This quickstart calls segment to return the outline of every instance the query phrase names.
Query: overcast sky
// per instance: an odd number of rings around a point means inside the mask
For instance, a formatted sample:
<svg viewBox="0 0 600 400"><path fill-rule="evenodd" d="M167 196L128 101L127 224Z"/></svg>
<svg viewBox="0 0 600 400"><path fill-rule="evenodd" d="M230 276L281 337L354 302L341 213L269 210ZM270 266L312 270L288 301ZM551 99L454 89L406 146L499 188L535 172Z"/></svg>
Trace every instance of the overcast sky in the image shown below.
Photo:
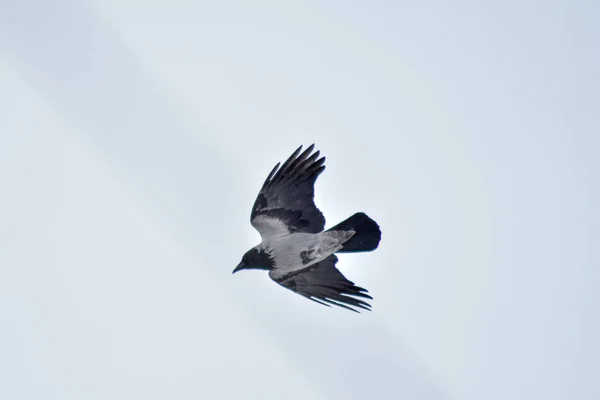
<svg viewBox="0 0 600 400"><path fill-rule="evenodd" d="M600 55L600 5L591 1L413 2L367 1L40 0L0 1L0 399L458 399L600 399L599 249ZM373 312L358 314L317 305L276 285L261 270L230 275L245 251L261 240L249 223L250 208L268 171L300 145L314 143L327 158L327 169L316 184L316 201L331 226L360 210L380 223L384 236L377 252L341 256L338 266L347 277L373 294Z"/></svg>

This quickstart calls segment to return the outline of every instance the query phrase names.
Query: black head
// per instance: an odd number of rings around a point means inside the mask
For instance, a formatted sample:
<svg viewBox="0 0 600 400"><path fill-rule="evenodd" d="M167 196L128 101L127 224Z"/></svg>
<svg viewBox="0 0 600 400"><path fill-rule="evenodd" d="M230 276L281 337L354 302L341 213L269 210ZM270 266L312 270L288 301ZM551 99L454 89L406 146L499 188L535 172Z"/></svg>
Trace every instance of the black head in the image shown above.
<svg viewBox="0 0 600 400"><path fill-rule="evenodd" d="M244 254L240 263L233 271L232 273L235 273L241 270L246 269L258 269L269 270L273 268L274 262L270 255L262 249L255 247Z"/></svg>

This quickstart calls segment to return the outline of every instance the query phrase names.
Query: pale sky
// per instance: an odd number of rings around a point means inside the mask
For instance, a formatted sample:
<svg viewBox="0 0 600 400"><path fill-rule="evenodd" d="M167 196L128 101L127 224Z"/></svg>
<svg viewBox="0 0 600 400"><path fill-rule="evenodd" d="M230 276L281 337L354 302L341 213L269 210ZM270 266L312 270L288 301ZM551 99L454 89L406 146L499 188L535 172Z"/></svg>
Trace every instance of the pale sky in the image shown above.
<svg viewBox="0 0 600 400"><path fill-rule="evenodd" d="M600 399L599 290L600 195L598 187L600 140L600 6L595 2L436 2L124 0L0 0L0 245L0 398L5 399L492 399ZM360 314L320 306L274 284L262 270L230 274L245 251L261 240L249 223L250 208L268 171L300 145L314 143L327 159L327 169L316 184L316 201L331 226L361 210L380 223L384 239L374 253L341 255L338 266L347 277L373 294L373 311Z"/></svg>

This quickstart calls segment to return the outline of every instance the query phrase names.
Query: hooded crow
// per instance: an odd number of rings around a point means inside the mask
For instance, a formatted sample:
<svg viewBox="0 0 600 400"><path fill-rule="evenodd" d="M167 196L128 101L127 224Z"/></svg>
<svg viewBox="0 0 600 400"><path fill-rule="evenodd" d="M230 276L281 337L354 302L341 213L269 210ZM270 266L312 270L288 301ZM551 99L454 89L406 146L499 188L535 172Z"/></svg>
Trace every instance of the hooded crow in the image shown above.
<svg viewBox="0 0 600 400"><path fill-rule="evenodd" d="M301 145L281 166L278 162L266 179L253 206L250 219L252 226L261 234L262 242L244 254L240 263L232 273L245 269L258 269L267 270L270 278L282 286L320 304L328 306L332 304L357 312L355 308L369 310L371 306L364 299L372 299L367 290L354 285L335 267L338 259L335 253L367 252L377 249L381 238L381 232L378 224L362 212L353 215L339 224L325 231L325 218L314 202L314 185L317 178L324 170L325 157L319 158L320 151L313 152L315 145L311 145L303 153Z"/></svg>

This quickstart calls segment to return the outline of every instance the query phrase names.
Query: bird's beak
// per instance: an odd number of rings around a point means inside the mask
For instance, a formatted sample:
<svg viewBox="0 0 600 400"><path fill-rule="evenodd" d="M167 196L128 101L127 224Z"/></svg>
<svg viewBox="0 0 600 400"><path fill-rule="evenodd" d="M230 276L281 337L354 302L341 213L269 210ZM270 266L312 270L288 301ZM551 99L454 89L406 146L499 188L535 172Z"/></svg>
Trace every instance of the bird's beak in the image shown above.
<svg viewBox="0 0 600 400"><path fill-rule="evenodd" d="M242 261L233 271L232 274L233 274L243 269L244 269L245 265Z"/></svg>

